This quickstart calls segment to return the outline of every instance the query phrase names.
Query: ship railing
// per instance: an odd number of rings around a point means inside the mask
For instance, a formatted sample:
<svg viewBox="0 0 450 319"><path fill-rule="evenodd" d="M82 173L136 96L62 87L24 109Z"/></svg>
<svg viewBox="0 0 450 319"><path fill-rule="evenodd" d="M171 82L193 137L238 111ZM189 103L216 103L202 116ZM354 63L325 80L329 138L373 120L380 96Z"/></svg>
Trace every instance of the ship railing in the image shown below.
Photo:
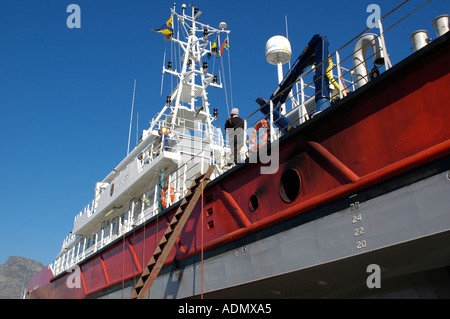
<svg viewBox="0 0 450 319"><path fill-rule="evenodd" d="M225 150L226 146L220 129L203 123L197 123L196 129L184 131L178 130L172 137L168 146L158 138L141 152L142 157L138 156L135 161L132 161L125 166L122 171L126 170L128 166L137 163L139 170L139 165L145 165L155 158L146 156L156 149L162 152L178 152L184 156L184 162L173 172L168 172L167 183L173 186L174 193L166 192L165 202L167 207L181 199L186 193L195 175L200 171L204 172L212 164L216 164L223 159L215 155L216 149L210 146L216 146L218 150ZM93 254L98 250L109 244L117 238L156 215L162 211L160 194L161 190L156 180L153 186L138 197L131 200L128 209L122 215L110 220L103 221L100 230L86 236L78 236L70 233L63 242L61 253L51 265L54 274L59 274ZM83 214L92 214L96 204L92 201L75 217L75 221ZM218 169L213 178L221 173L221 165L217 165ZM189 143L183 144L183 139ZM163 127L162 120L159 127ZM221 152L220 157L225 153Z"/></svg>
<svg viewBox="0 0 450 319"><path fill-rule="evenodd" d="M62 249L63 249L68 246L75 241L76 237L76 235L71 232L65 237L65 239L63 241Z"/></svg>
<svg viewBox="0 0 450 319"><path fill-rule="evenodd" d="M327 102L331 105L356 91L364 85L376 79L378 75L392 67L390 57L387 51L385 39L386 34L392 34L394 30L403 31L399 28L395 29L393 27L410 15L412 11L391 26L384 30L381 22L387 15L370 27L365 29L339 49L330 54L329 58L316 65L309 67L286 91L278 92L279 96L289 90L290 94L284 103L285 111L283 116L289 120L291 127L299 126L319 113L316 110L322 105L317 105L315 97L328 87L330 94L330 98ZM264 106L258 108L246 118L246 134L245 145L247 150L246 157L250 154L249 150L254 142L250 137L253 129L260 120L266 119L269 124L268 142L278 140L284 133L286 127L280 127L273 119L275 110L280 107L269 101L271 111L265 116L261 111ZM327 72L321 76L326 77L330 84L320 92L316 92L314 84L318 79L314 78L316 68L320 67L324 62L327 67ZM363 60L354 61L358 53L362 53L363 47L356 48L355 46L361 38L370 34L375 34L372 40L366 42L365 47L367 51ZM365 67L367 72L357 75L356 71L361 64ZM383 63L375 62L375 58L383 56ZM369 65L373 62L374 67L370 69ZM372 46L373 42L377 45Z"/></svg>
<svg viewBox="0 0 450 319"><path fill-rule="evenodd" d="M131 165L137 165L138 171L141 171L145 165L149 164L161 154L165 152L179 153L193 155L203 150L209 150L215 147L220 149L222 148L227 149L227 145L225 145L221 130L218 128L200 121L194 121L187 119L177 118L174 125L171 124L171 114L163 114L158 121L152 121L152 132L150 132L154 137L150 141L143 149L136 158L132 159L117 172L115 176L119 176L122 171L127 171ZM89 217L96 211L96 204L104 188L100 188L94 199L88 204L74 217L74 223L85 213ZM163 128L169 128L169 134L161 136L157 132ZM208 158L209 163L214 159Z"/></svg>
<svg viewBox="0 0 450 319"><path fill-rule="evenodd" d="M161 199L157 197L160 190L158 183L139 196L130 200L129 206L123 214L102 222L100 229L86 236L80 237L70 233L70 242L65 240L65 245L61 252L54 262L49 265L55 275L61 274L82 261L92 255L118 238L131 231L138 226L159 214L165 208L169 207L174 203L181 199L187 192L189 187L192 182L195 175L199 172L205 172L209 165L214 164L216 160L211 156L209 151L201 150L196 153L193 152L189 154L192 161L185 162L178 169L167 176L167 180L168 184L173 185L175 195L173 200L169 191L166 195L166 207L160 207ZM221 173L218 169L211 178L213 179ZM193 162L195 158L196 163Z"/></svg>
<svg viewBox="0 0 450 319"><path fill-rule="evenodd" d="M74 219L75 223L82 215L87 213L89 217L91 215L92 215L94 211L95 201L96 200L93 200L88 204L75 216L75 221Z"/></svg>
<svg viewBox="0 0 450 319"><path fill-rule="evenodd" d="M184 163L175 171L166 176L166 182L168 186L168 190L165 195L165 200L166 206L162 208L160 195L161 187L158 183L135 200L141 204L132 206L130 210L130 217L128 220L132 222L125 225L125 229L129 230L161 212L165 208L169 207L176 202L183 198L192 182L194 177L197 173L206 171L207 167L215 163L215 158L211 155L209 151L201 150L197 153L191 152L187 152L184 154L189 156L190 160ZM217 172L212 178L219 175L219 172ZM147 203L145 199L150 199Z"/></svg>
<svg viewBox="0 0 450 319"><path fill-rule="evenodd" d="M329 59L322 61L319 65L313 66L298 78L287 90L292 91L285 103L286 107L289 103L292 109L286 110L285 116L291 121L290 125L294 127L298 126L307 121L316 114L316 109L320 106L315 103L315 95L322 92L315 92L314 83L317 79L313 79L313 72L314 68L326 63L330 69L322 76L331 76L331 80L329 85L330 93L330 104L342 99L351 94L359 88L373 80L382 72L382 66L385 71L392 67L391 60L386 48L385 38L386 34L390 35L396 31L404 32L399 28L394 28L401 22L424 5L423 4L408 13L384 30L381 21L407 2L404 2L398 6L372 25L368 27L329 56L332 62L331 67L329 64ZM363 47L355 48L355 44L362 38L368 35L369 32L377 35L366 45L372 47L372 43L382 44L374 51L368 50L371 54L366 54L363 60L355 64L353 60L357 53L361 53ZM260 116L262 107L258 109L246 118L250 128L262 119L269 119L273 118L273 110L277 107L272 105L273 109L269 115ZM283 128L277 127L276 123L270 120L270 137L269 141L273 141L283 135ZM366 66L373 57L375 67L371 70L367 69L365 74L357 74L356 69L363 64ZM380 55L384 56L383 64L375 64L375 58ZM251 141L247 138L246 143L247 148ZM400 35L407 38L408 35L402 34Z"/></svg>
<svg viewBox="0 0 450 319"><path fill-rule="evenodd" d="M144 148L138 157L138 169L141 170L145 165L150 163L161 154L164 152L170 152L182 154L196 154L204 149L221 148L225 147L221 130L218 128L200 121L193 121L186 119L182 119L178 118L175 125L168 125L167 119L163 118L153 123L153 134L167 127L170 133L161 135L155 137L154 141Z"/></svg>
<svg viewBox="0 0 450 319"><path fill-rule="evenodd" d="M152 119L151 124L153 134L164 128L168 128L170 133L168 134L184 135L188 136L203 137L212 137L212 143L219 146L223 146L223 139L221 131L217 129L217 127L199 120L192 120L190 119L177 117L172 124L172 114L163 114L158 120ZM156 118L160 116L156 116Z"/></svg>

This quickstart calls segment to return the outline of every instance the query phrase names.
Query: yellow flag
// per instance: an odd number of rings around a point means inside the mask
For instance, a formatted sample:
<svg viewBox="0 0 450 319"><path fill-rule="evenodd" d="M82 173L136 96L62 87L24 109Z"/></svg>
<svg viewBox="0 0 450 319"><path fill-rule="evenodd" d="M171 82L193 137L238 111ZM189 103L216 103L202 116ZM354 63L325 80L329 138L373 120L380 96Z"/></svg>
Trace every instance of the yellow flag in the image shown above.
<svg viewBox="0 0 450 319"><path fill-rule="evenodd" d="M167 35L171 35L173 32L173 17L172 14L168 21L160 28L158 29L152 29L153 31L161 33Z"/></svg>

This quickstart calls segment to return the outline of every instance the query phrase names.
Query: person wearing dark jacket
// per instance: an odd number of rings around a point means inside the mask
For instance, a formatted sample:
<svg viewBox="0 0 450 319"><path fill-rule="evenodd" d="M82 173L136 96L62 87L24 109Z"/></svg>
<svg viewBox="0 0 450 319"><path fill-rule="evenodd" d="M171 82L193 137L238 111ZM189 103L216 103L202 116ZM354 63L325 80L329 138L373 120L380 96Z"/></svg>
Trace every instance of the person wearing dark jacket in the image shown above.
<svg viewBox="0 0 450 319"><path fill-rule="evenodd" d="M239 117L239 108L233 108L231 112L230 116L225 123L225 132L229 135L229 139L230 147L233 142L233 147L231 148L233 153L232 155L234 160L234 163L238 163L238 159L240 159L240 150L244 143L244 120Z"/></svg>

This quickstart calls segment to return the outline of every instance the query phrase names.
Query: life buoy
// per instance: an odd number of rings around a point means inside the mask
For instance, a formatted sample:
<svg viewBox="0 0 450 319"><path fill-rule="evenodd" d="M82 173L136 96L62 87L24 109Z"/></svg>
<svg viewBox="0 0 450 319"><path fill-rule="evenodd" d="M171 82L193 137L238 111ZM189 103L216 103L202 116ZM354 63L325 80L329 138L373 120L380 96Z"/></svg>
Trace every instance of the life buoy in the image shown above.
<svg viewBox="0 0 450 319"><path fill-rule="evenodd" d="M255 151L259 150L260 147L264 147L267 142L269 135L269 125L267 121L268 120L262 119L256 123L255 127L250 136L249 140L249 144L251 151L255 152ZM262 127L264 129L261 135L259 135L259 139L258 140L258 135L259 131Z"/></svg>
<svg viewBox="0 0 450 319"><path fill-rule="evenodd" d="M166 197L166 193L169 188L170 200L173 204L174 198L174 187L170 184L167 183L165 187L163 189L161 193L161 203L164 208L168 207L167 206Z"/></svg>

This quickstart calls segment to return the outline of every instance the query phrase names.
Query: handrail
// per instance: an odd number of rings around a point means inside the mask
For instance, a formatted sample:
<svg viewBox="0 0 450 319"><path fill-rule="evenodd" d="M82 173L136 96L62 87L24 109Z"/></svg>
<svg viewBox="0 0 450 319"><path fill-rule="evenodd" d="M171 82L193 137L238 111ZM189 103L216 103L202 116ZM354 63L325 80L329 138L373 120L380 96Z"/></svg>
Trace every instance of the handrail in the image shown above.
<svg viewBox="0 0 450 319"><path fill-rule="evenodd" d="M330 101L343 98L360 87L362 82L366 83L370 81L372 74L376 74L380 71L380 63L387 71L392 65L386 50L386 46L384 38L388 31L392 33L393 27L411 15L430 1L426 1L391 25L383 30L382 21L409 1L406 0L390 11L377 21L372 26L368 27L347 42L327 58L308 69L295 81L272 96L272 100L276 100L291 93L284 103L286 105L291 102L292 108L286 111L286 117L296 119L295 123L290 124L296 126L300 125L314 115L314 111L318 106L314 101L313 97L318 96L325 88L317 91L314 84L319 80L312 77L312 72L324 63L328 63L327 71L321 76L326 78L330 81L333 90L330 95ZM262 116L257 116L264 107L267 110L270 105L270 100L267 100L257 108L249 115L244 119L248 124L247 136L244 143L248 147L250 141L249 137L252 129L261 119L268 119L273 114L265 114ZM357 71L361 69L372 57L376 63L376 67L372 71L361 74L357 77ZM275 127L275 123L280 126L279 118L274 121L269 123L271 131L277 132L273 135L276 138L284 134L283 130L285 127ZM365 35L373 26L379 30L378 34L368 39ZM363 37L366 44L353 48L351 44ZM362 55L365 57L353 65L354 54ZM371 54L365 54L368 47L373 47ZM337 71L337 76L331 73L334 67ZM279 111L277 107L274 107L274 111ZM306 114L302 109L307 109Z"/></svg>

